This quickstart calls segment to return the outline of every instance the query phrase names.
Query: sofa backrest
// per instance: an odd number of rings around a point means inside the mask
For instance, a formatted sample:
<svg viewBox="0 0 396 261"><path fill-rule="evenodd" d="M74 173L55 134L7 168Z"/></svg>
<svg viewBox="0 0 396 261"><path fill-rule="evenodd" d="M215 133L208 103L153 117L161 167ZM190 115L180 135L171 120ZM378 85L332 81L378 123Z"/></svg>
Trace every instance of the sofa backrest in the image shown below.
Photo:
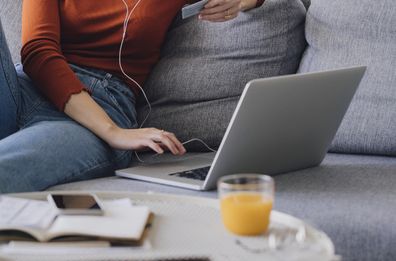
<svg viewBox="0 0 396 261"><path fill-rule="evenodd" d="M0 18L2 22L3 28L5 32L10 51L14 62L19 62L20 58L21 40L21 14L22 0L0 0Z"/></svg>
<svg viewBox="0 0 396 261"><path fill-rule="evenodd" d="M306 37L309 45L303 57L299 71L306 72L337 68L356 65L367 65L368 69L355 96L338 132L331 148L332 152L380 154L396 156L396 0L388 0L375 1L369 0L313 0L307 15L306 26Z"/></svg>
<svg viewBox="0 0 396 261"><path fill-rule="evenodd" d="M176 19L168 34L161 53L162 57L159 62L154 68L145 85L145 89L153 108L145 126L159 128L174 132L183 142L197 137L213 147L217 147L220 143L242 92L247 82L254 79L295 73L306 45L304 34L304 26L306 9L300 0L266 0L262 7L241 13L237 19L222 23L210 23L193 18L185 20ZM144 99L139 99L138 110L138 117L141 123L148 113L148 107ZM188 148L196 150L207 149L198 142L189 144Z"/></svg>
<svg viewBox="0 0 396 261"><path fill-rule="evenodd" d="M14 62L16 63L20 61L21 37L21 18L22 0L0 0L0 18L2 22L3 27L5 31L7 39ZM310 0L301 0L307 8L310 3Z"/></svg>

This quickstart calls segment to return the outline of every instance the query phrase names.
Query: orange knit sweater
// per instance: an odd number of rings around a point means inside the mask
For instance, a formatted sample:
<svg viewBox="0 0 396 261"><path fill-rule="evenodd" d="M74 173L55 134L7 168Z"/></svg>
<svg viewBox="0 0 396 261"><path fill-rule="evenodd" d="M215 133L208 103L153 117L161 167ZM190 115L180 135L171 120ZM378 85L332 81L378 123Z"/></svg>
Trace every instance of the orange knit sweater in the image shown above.
<svg viewBox="0 0 396 261"><path fill-rule="evenodd" d="M118 64L118 54L126 11L125 6L121 0L23 0L22 43L21 56L25 71L44 95L60 110L62 110L72 94L80 92L85 88L70 68L68 63L104 70L124 79L134 91L138 91L137 86L122 76ZM129 24L123 52L123 66L126 72L140 84L144 82L153 66L159 59L160 49L169 26L177 13L188 0L142 0L132 16ZM134 7L138 0L125 0L129 5L130 10Z"/></svg>

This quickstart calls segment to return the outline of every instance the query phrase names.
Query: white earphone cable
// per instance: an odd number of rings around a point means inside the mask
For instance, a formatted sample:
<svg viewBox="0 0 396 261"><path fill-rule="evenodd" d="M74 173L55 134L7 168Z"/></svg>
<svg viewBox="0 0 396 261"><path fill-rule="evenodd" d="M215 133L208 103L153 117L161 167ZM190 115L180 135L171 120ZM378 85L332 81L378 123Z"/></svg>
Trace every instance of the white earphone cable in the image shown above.
<svg viewBox="0 0 396 261"><path fill-rule="evenodd" d="M139 88L142 92L149 108L149 112L145 118L142 122L139 128L142 128L149 117L151 113L152 109L151 103L150 102L145 92L139 83L136 81L126 73L123 67L122 62L122 53L124 45L127 32L128 24L133 13L138 6L142 0L139 0L135 5L129 13L129 7L125 0L121 0L125 6L126 8L126 14L123 26L123 32L118 54L119 54L118 61L121 72L124 76L138 86ZM196 141L200 142L211 151L213 152L217 152L217 151L209 147L205 142L200 139L196 138L190 140L183 143L182 142L183 145ZM144 162L139 156L137 152L135 150L135 155L138 160L142 163L144 163Z"/></svg>
<svg viewBox="0 0 396 261"><path fill-rule="evenodd" d="M127 74L124 69L122 63L122 52L127 32L128 24L131 17L133 13L138 6L140 4L141 0L138 1L130 12L129 13L129 8L127 2L126 4L125 0L121 0L124 4L126 8L126 16L124 22L123 32L122 39L119 50L119 55L118 60L120 69L123 75L128 79L137 85L142 92L145 98L149 108L149 111L146 117L142 122L140 126L140 128L142 128L147 120L149 116L151 113L152 108L147 96L140 84Z"/></svg>
<svg viewBox="0 0 396 261"><path fill-rule="evenodd" d="M208 146L203 140L196 138L194 138L192 139L182 143L184 145L192 142L197 141L201 143L208 149L213 152L217 152L217 151Z"/></svg>

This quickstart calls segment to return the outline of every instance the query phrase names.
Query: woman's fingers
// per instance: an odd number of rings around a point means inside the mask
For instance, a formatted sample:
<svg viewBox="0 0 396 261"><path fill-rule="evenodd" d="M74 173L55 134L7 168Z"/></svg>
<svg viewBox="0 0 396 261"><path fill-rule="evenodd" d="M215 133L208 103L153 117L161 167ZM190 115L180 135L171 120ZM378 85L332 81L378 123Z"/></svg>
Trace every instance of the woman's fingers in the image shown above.
<svg viewBox="0 0 396 261"><path fill-rule="evenodd" d="M159 130L155 132L151 138L153 141L161 143L167 147L172 153L176 155L180 155L184 154L184 147L180 144L177 143L181 143L169 133L162 130Z"/></svg>
<svg viewBox="0 0 396 261"><path fill-rule="evenodd" d="M199 18L205 20L207 20L213 22L220 22L230 20L238 16L238 15L240 11L240 5L241 1L239 0L211 0L200 13Z"/></svg>
<svg viewBox="0 0 396 261"><path fill-rule="evenodd" d="M218 1L216 2L221 2L216 4L211 4L213 3L212 1L208 3L205 7L200 13L202 15L211 15L220 13L235 7L235 1L227 1L223 0L222 2ZM215 0L213 1L215 2L217 1Z"/></svg>
<svg viewBox="0 0 396 261"><path fill-rule="evenodd" d="M205 8L212 8L216 6L223 5L230 3L233 3L235 6L235 4L239 5L241 2L241 0L210 0L205 6Z"/></svg>
<svg viewBox="0 0 396 261"><path fill-rule="evenodd" d="M174 134L169 132L165 132L165 136L166 134L170 139L176 146L180 153L182 154L186 153L186 150L182 143L178 140Z"/></svg>
<svg viewBox="0 0 396 261"><path fill-rule="evenodd" d="M124 129L118 128L113 133L110 146L117 149L130 150L141 150L149 148L156 152L160 154L164 153L165 150L169 150L176 155L183 155L186 151L184 147L174 134L161 130L155 128L135 129Z"/></svg>
<svg viewBox="0 0 396 261"><path fill-rule="evenodd" d="M239 7L237 8L230 9L225 12L213 14L211 15L201 16L201 20L202 19L213 22L222 22L227 21L233 19L237 17L239 13Z"/></svg>
<svg viewBox="0 0 396 261"><path fill-rule="evenodd" d="M179 154L179 150L177 148L173 143L168 137L162 137L160 138L155 140L156 142L160 142L166 146L172 153L172 154L177 155Z"/></svg>
<svg viewBox="0 0 396 261"><path fill-rule="evenodd" d="M159 144L151 140L147 140L147 143L144 145L150 148L159 154L163 154L164 152L164 151Z"/></svg>

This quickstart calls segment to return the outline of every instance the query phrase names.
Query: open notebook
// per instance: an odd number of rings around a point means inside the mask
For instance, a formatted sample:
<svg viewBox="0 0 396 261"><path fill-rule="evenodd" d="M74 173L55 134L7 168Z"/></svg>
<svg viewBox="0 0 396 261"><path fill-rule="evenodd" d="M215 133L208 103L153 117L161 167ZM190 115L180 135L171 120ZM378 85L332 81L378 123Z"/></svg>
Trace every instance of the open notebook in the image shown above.
<svg viewBox="0 0 396 261"><path fill-rule="evenodd" d="M64 240L75 241L84 240L101 239L113 242L139 242L142 238L147 224L151 215L149 208L144 206L136 206L132 205L129 199L124 199L109 201L103 201L104 216L57 216L54 210L46 201L30 200L1 196L0 201L0 241L21 240L34 240L42 242L46 242L56 240Z"/></svg>

